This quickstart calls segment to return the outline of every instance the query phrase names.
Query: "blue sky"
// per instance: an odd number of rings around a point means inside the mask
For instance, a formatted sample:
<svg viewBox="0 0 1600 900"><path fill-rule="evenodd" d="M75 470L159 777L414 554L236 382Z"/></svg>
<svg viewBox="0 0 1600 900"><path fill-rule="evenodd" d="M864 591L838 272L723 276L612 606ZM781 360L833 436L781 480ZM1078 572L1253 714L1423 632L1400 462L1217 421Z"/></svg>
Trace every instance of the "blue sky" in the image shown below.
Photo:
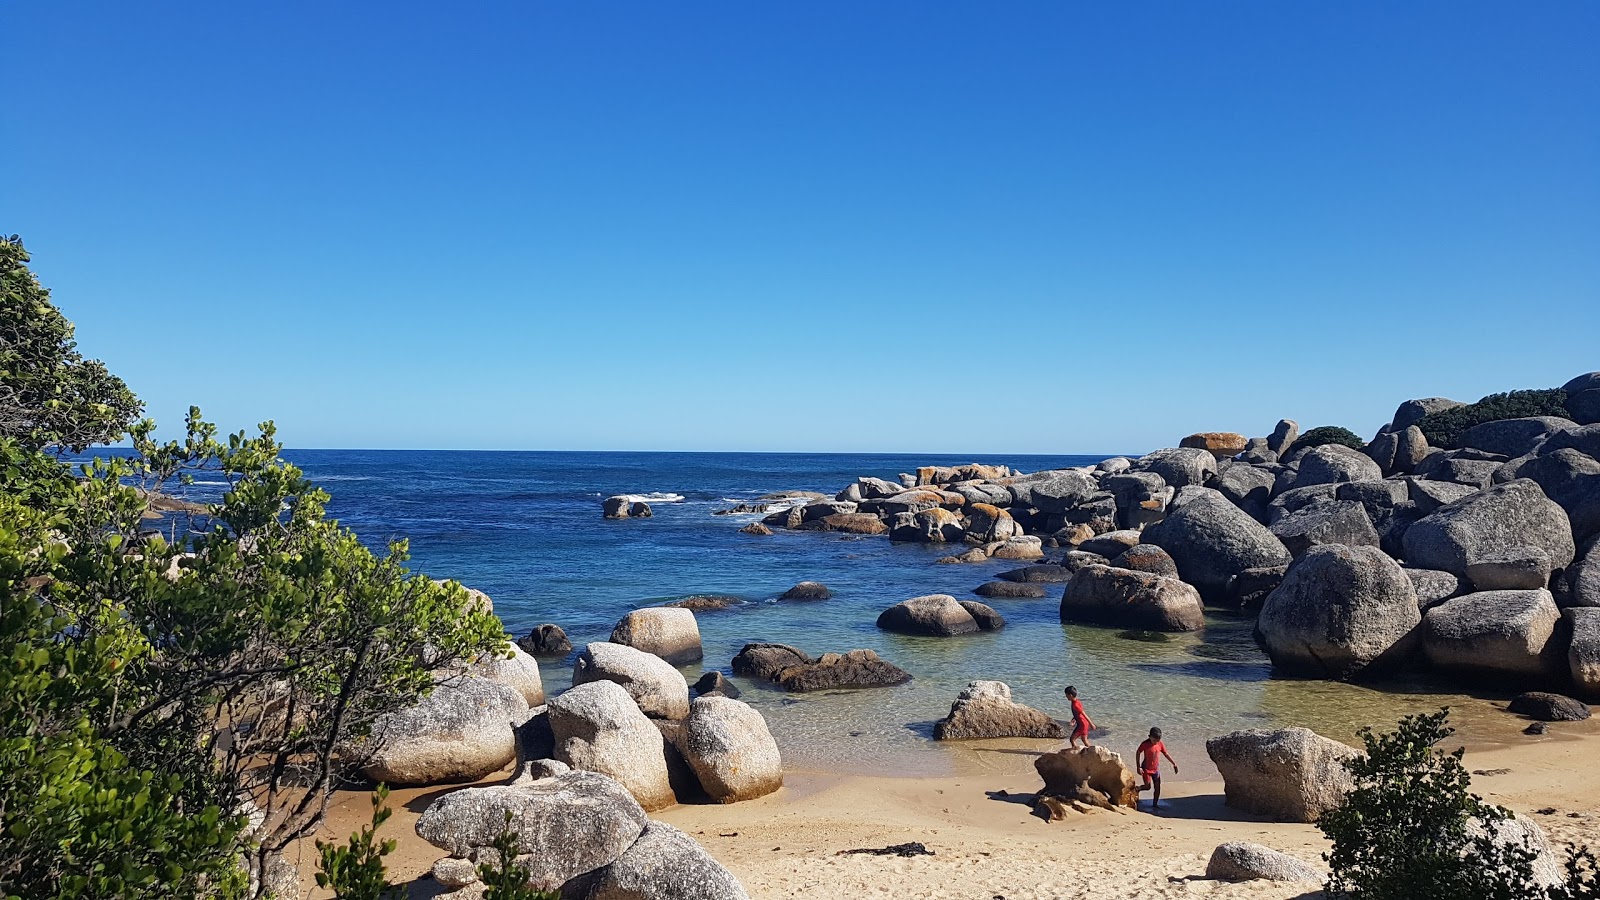
<svg viewBox="0 0 1600 900"><path fill-rule="evenodd" d="M290 446L1115 453L1168 445L1195 429L1266 434L1279 416L1372 432L1403 398L1557 385L1600 362L1600 3L1453 3L839 3L171 4L7 4L0 53L8 89L0 230L22 233L58 303L79 325L80 346L124 376L161 421L176 424L191 402L230 430L272 418Z"/></svg>

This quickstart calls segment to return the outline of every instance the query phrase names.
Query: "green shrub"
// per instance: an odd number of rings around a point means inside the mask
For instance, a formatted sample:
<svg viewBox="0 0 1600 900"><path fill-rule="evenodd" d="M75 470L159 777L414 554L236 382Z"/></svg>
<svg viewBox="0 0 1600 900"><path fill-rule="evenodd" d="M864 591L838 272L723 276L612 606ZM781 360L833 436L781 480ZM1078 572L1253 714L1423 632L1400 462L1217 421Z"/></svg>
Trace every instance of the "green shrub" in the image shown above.
<svg viewBox="0 0 1600 900"><path fill-rule="evenodd" d="M484 863L479 866L479 878L485 886L484 900L560 900L559 892L536 890L528 886L532 871L516 862L517 848L517 834L510 829L512 814L508 810L505 815L505 824L493 843L499 864Z"/></svg>
<svg viewBox="0 0 1600 900"><path fill-rule="evenodd" d="M1429 414L1416 423L1431 445L1446 448L1455 448L1461 433L1478 424L1507 419L1542 416L1570 417L1565 405L1566 393L1559 389L1523 390L1488 395L1474 403Z"/></svg>
<svg viewBox="0 0 1600 900"><path fill-rule="evenodd" d="M332 890L336 900L391 900L400 896L400 891L388 881L384 859L398 845L392 838L380 842L375 839L376 832L393 813L385 804L389 793L387 786L380 784L372 797L373 812L370 824L351 836L344 846L316 840L321 871L314 877L319 887Z"/></svg>
<svg viewBox="0 0 1600 900"><path fill-rule="evenodd" d="M1320 426L1309 430L1296 439L1291 450L1306 449L1329 444L1337 444L1360 450L1366 447L1367 443L1354 432L1346 428L1338 426Z"/></svg>
<svg viewBox="0 0 1600 900"><path fill-rule="evenodd" d="M1467 897L1488 900L1524 900L1530 898L1573 900L1597 897L1593 858L1585 848L1569 855L1567 883L1550 890L1542 889L1533 878L1534 848L1493 840L1493 826L1512 817L1510 810L1486 803L1470 791L1470 777L1461 762L1463 749L1446 753L1435 747L1454 732L1447 724L1448 709L1404 718L1393 733L1375 735L1369 727L1360 731L1366 753L1346 763L1354 778L1355 786L1341 806L1324 814L1317 824L1333 845L1326 857L1332 871L1326 888L1328 897L1367 900L1444 900Z"/></svg>

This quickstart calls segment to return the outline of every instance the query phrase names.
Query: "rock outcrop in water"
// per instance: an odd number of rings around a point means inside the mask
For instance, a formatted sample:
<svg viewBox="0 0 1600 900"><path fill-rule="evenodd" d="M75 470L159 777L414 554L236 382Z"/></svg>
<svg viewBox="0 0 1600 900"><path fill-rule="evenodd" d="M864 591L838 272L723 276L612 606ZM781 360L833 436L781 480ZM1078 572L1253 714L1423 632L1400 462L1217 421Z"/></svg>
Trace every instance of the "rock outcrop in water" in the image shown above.
<svg viewBox="0 0 1600 900"><path fill-rule="evenodd" d="M1061 724L1042 711L1014 702L1009 685L996 681L973 681L959 694L946 718L935 724L934 740L958 740L992 738L1065 738L1066 734Z"/></svg>

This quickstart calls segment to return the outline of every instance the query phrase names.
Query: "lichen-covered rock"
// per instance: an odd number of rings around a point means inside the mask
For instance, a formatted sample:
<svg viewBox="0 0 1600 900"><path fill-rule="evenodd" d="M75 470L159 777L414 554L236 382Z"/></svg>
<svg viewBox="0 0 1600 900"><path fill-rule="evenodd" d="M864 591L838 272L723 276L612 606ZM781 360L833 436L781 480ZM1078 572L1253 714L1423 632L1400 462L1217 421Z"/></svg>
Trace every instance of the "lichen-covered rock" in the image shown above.
<svg viewBox="0 0 1600 900"><path fill-rule="evenodd" d="M1035 761L1035 768L1045 784L1040 794L1072 799L1080 797L1085 788L1113 806L1137 808L1139 781L1120 755L1102 746L1067 748L1039 756Z"/></svg>
<svg viewBox="0 0 1600 900"><path fill-rule="evenodd" d="M1217 458L1206 450L1193 448L1174 448L1155 451L1133 462L1132 471L1153 473L1160 476L1166 485L1176 488L1192 485L1202 485L1217 474Z"/></svg>
<svg viewBox="0 0 1600 900"><path fill-rule="evenodd" d="M727 803L752 799L777 791L782 784L782 764L778 747L760 713L745 703L724 696L702 696L695 701L684 725L680 750L706 792L716 802Z"/></svg>
<svg viewBox="0 0 1600 900"><path fill-rule="evenodd" d="M752 643L744 646L732 660L731 667L734 674L764 680L772 680L781 670L793 666L812 662L812 657L793 646L773 643Z"/></svg>
<svg viewBox="0 0 1600 900"><path fill-rule="evenodd" d="M1353 786L1353 778L1343 763L1360 755L1355 749L1300 727L1270 731L1258 730L1240 731L1206 741L1207 752L1223 777L1227 806L1283 822L1315 822L1323 813L1341 804Z"/></svg>
<svg viewBox="0 0 1600 900"><path fill-rule="evenodd" d="M985 597L997 599L1042 599L1048 594L1043 584L1036 583L1005 581L993 581L981 585L974 589L974 593Z"/></svg>
<svg viewBox="0 0 1600 900"><path fill-rule="evenodd" d="M736 878L712 857L689 835L663 822L651 821L637 840L611 864L583 878L563 892L563 896L572 896L577 900L748 900L748 896Z"/></svg>
<svg viewBox="0 0 1600 900"><path fill-rule="evenodd" d="M972 540L984 543L996 541L1004 542L1023 535L1023 529L1006 510L987 503L975 503L965 507L966 516L965 531L967 537Z"/></svg>
<svg viewBox="0 0 1600 900"><path fill-rule="evenodd" d="M883 687L901 684L911 680L911 674L882 659L872 650L858 649L843 653L826 653L816 660L792 665L777 672L771 679L782 689L792 692L807 692L833 689Z"/></svg>
<svg viewBox="0 0 1600 900"><path fill-rule="evenodd" d="M1537 483L1523 478L1451 501L1408 527L1403 542L1407 562L1418 567L1440 569L1466 578L1470 564L1513 546L1528 546L1542 548L1555 568L1565 568L1576 556L1573 537L1565 510L1546 497Z"/></svg>
<svg viewBox="0 0 1600 900"><path fill-rule="evenodd" d="M1219 459L1230 458L1244 452L1247 440L1243 434L1223 432L1206 432L1188 435L1180 440L1180 448L1196 448L1206 450Z"/></svg>
<svg viewBox="0 0 1600 900"><path fill-rule="evenodd" d="M529 634L519 640L518 645L525 651L534 656L564 656L572 651L572 646L563 629L553 624L543 624L532 629Z"/></svg>
<svg viewBox="0 0 1600 900"><path fill-rule="evenodd" d="M1289 567L1282 583L1266 599L1257 622L1257 637L1277 669L1295 674L1342 679L1354 678L1365 672L1391 669L1403 661L1414 647L1413 633L1422 618L1414 586L1399 565L1375 547L1330 544L1313 548Z"/></svg>
<svg viewBox="0 0 1600 900"><path fill-rule="evenodd" d="M1332 544L1379 547L1380 538L1363 505L1358 502L1333 500L1312 503L1278 519L1270 527L1271 531L1293 555L1299 556L1316 546Z"/></svg>
<svg viewBox="0 0 1600 900"><path fill-rule="evenodd" d="M517 751L513 727L528 715L529 707L522 693L501 683L470 675L449 678L437 683L430 694L411 707L384 715L375 723L371 736L353 751L363 760L362 771L371 780L392 785L423 785L478 780L514 762Z"/></svg>
<svg viewBox="0 0 1600 900"><path fill-rule="evenodd" d="M683 665L703 659L702 643L695 614L688 608L663 606L634 610L623 617L615 627L610 637L610 643L631 647L659 657L674 665Z"/></svg>
<svg viewBox="0 0 1600 900"><path fill-rule="evenodd" d="M1266 880L1280 882L1322 883L1323 875L1319 870L1293 856L1258 844L1245 842L1229 842L1216 847L1207 865L1206 877L1226 881Z"/></svg>
<svg viewBox="0 0 1600 900"><path fill-rule="evenodd" d="M532 871L531 885L538 889L556 890L576 876L607 866L634 844L649 822L645 812L622 785L607 776L587 772L572 772L558 777L517 785L500 785L451 791L432 802L417 821L416 834L457 858L467 859L475 850L491 847L496 837L507 827L506 813L511 813L510 829L516 836L518 850L528 855L518 859Z"/></svg>
<svg viewBox="0 0 1600 900"><path fill-rule="evenodd" d="M1111 561L1109 565L1115 568L1128 569L1171 578L1180 578L1176 564L1166 551L1154 544L1140 544L1129 548Z"/></svg>
<svg viewBox="0 0 1600 900"><path fill-rule="evenodd" d="M831 590L824 584L812 581L802 581L787 590L779 596L778 600L795 601L811 601L831 599L833 595Z"/></svg>
<svg viewBox="0 0 1600 900"><path fill-rule="evenodd" d="M660 810L678 802L671 786L661 731L640 710L624 687L609 681L596 681L577 685L547 704L557 759L577 770L602 773L622 783L645 810Z"/></svg>
<svg viewBox="0 0 1600 900"><path fill-rule="evenodd" d="M1453 574L1437 570L1412 568L1404 567L1405 573L1417 592L1418 604L1423 610L1458 595L1461 589L1460 580Z"/></svg>
<svg viewBox="0 0 1600 900"><path fill-rule="evenodd" d="M522 695L530 708L544 703L545 694L537 661L515 644L508 646L504 653L484 653L466 670L470 674L508 686Z"/></svg>
<svg viewBox="0 0 1600 900"><path fill-rule="evenodd" d="M1292 555L1269 530L1214 491L1198 489L1201 493L1143 531L1142 542L1156 545L1167 551L1175 561L1182 579L1205 595L1222 598L1232 577L1246 569L1289 564Z"/></svg>
<svg viewBox="0 0 1600 900"><path fill-rule="evenodd" d="M877 619L877 626L884 630L913 635L952 636L978 632L981 628L973 616L953 596L938 594L913 598L895 605L884 611Z"/></svg>
<svg viewBox="0 0 1600 900"><path fill-rule="evenodd" d="M1191 586L1177 579L1107 566L1091 566L1076 572L1064 591L1060 612L1062 620L1121 625L1127 627L1160 631L1193 631L1204 627L1204 611L1199 593Z"/></svg>
<svg viewBox="0 0 1600 900"><path fill-rule="evenodd" d="M1429 609L1423 619L1423 647L1429 662L1437 668L1485 676L1541 678L1558 672L1560 643L1554 640L1561 614L1548 590L1481 591L1457 597Z"/></svg>
<svg viewBox="0 0 1600 900"><path fill-rule="evenodd" d="M941 506L914 513L908 512L895 514L889 529L890 540L900 542L938 543L959 541L965 536L960 516Z"/></svg>
<svg viewBox="0 0 1600 900"><path fill-rule="evenodd" d="M890 527L876 515L859 513L837 514L824 517L815 523L819 530L861 535L875 535L886 534Z"/></svg>
<svg viewBox="0 0 1600 900"><path fill-rule="evenodd" d="M611 681L623 687L643 712L650 717L676 720L688 716L688 682L669 663L655 655L616 643L594 641L581 651L574 663L573 686L599 681Z"/></svg>
<svg viewBox="0 0 1600 900"><path fill-rule="evenodd" d="M934 740L958 740L1014 737L1019 738L1064 738L1066 734L1062 726L1046 713L1013 701L1010 686L998 681L973 681L959 694L946 718L935 724Z"/></svg>
<svg viewBox="0 0 1600 900"><path fill-rule="evenodd" d="M1337 444L1325 444L1312 449L1299 458L1295 487L1345 482L1382 480L1384 473L1377 463L1360 451Z"/></svg>

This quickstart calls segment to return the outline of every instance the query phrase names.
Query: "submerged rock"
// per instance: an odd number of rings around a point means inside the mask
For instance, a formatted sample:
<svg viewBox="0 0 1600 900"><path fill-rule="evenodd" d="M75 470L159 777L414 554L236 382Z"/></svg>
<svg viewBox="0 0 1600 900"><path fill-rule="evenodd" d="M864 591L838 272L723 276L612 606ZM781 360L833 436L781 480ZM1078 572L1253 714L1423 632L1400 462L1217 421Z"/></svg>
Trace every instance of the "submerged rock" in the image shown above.
<svg viewBox="0 0 1600 900"><path fill-rule="evenodd" d="M882 659L872 650L858 649L843 654L827 653L815 661L800 663L782 669L773 676L772 680L785 690L792 692L807 692L831 689L880 687L898 685L911 680L912 675Z"/></svg>
<svg viewBox="0 0 1600 900"><path fill-rule="evenodd" d="M564 656L572 651L572 646L566 634L559 626L552 624L543 624L533 629L529 634L518 641L523 650L534 656Z"/></svg>
<svg viewBox="0 0 1600 900"><path fill-rule="evenodd" d="M783 600L800 601L827 600L833 596L832 592L826 585L812 581L802 581L781 594L778 599Z"/></svg>
<svg viewBox="0 0 1600 900"><path fill-rule="evenodd" d="M998 599L1040 599L1046 597L1047 593L1043 584L1022 582L1004 581L993 581L981 585L973 591L980 596Z"/></svg>

